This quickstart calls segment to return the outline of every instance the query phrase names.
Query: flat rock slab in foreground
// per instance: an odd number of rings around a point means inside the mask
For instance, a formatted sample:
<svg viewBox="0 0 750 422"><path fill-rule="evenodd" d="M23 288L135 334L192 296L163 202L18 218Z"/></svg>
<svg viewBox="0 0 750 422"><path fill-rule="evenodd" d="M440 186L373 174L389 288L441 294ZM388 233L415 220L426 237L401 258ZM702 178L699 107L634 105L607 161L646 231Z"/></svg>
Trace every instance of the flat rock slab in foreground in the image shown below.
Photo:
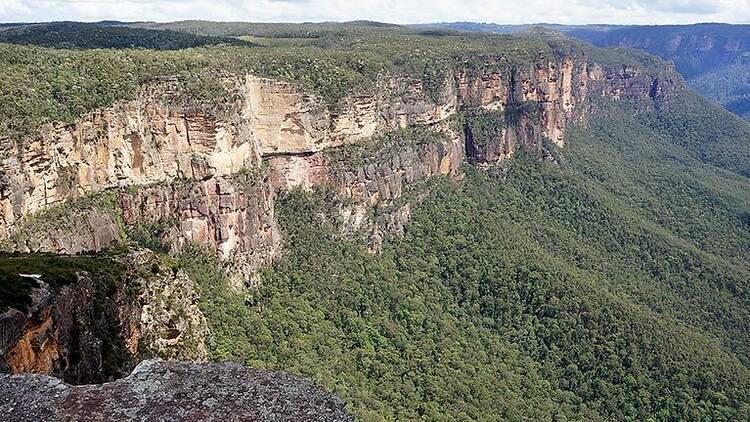
<svg viewBox="0 0 750 422"><path fill-rule="evenodd" d="M14 375L0 375L0 421L47 421L56 420L101 421L138 420L145 421L187 421L206 420L229 421L353 421L353 417L345 411L343 400L302 379L283 372L248 369L240 365L231 363L209 364L178 362L144 361L127 377L107 384L71 386L54 377L28 374Z"/></svg>

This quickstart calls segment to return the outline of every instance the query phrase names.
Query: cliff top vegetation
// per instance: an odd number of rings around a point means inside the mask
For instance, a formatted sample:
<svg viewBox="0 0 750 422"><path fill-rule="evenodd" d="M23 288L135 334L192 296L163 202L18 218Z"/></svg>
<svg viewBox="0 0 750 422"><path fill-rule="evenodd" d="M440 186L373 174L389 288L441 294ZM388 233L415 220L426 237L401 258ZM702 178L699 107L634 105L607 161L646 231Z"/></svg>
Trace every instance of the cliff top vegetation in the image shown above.
<svg viewBox="0 0 750 422"><path fill-rule="evenodd" d="M534 63L556 60L564 56L580 56L607 65L646 67L658 73L669 68L664 62L634 50L605 50L553 34L497 35L428 30L423 31L369 22L338 24L299 25L186 23L152 26L166 30L65 23L54 25L52 31L41 25L12 28L0 33L0 65L4 70L0 78L0 138L22 139L35 133L41 125L53 122L71 123L85 113L135 96L141 86L172 77L184 78L197 83L188 84L189 95L197 101L207 97L212 102L229 101L231 97L220 84L204 82L215 81L218 75L249 73L292 82L323 97L329 104L335 104L344 96L371 91L380 74L401 75L422 80L427 87L438 87L450 71L458 66L478 66L529 67Z"/></svg>

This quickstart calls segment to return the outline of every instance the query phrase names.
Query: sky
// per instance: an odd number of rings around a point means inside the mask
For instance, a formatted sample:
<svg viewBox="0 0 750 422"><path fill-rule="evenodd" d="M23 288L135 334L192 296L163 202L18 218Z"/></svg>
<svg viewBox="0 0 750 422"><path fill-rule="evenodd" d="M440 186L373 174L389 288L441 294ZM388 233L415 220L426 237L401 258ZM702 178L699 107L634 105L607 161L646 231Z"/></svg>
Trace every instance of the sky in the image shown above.
<svg viewBox="0 0 750 422"><path fill-rule="evenodd" d="M362 19L396 23L421 23L447 21L470 21L506 24L541 23L582 24L589 23L636 24L678 24L708 22L750 23L750 0L371 0L367 1L345 0L0 0L0 22L17 22L63 20L92 21L104 20L149 21L170 21L190 19L266 22L341 21Z"/></svg>

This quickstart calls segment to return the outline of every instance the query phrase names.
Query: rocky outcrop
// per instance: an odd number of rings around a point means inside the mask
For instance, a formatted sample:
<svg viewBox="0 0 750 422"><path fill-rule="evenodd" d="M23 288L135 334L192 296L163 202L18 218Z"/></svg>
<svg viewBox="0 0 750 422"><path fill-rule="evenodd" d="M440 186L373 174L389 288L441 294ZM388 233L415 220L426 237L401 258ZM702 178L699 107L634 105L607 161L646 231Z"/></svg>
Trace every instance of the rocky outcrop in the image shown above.
<svg viewBox="0 0 750 422"><path fill-rule="evenodd" d="M609 67L579 59L567 58L558 62L538 63L531 67L521 68L515 67L506 72L491 71L503 58L489 57L485 68L456 71L456 79L461 100L465 113L464 136L467 160L473 164L493 164L512 157L519 148L537 154L545 152L544 142L550 142L558 147L564 147L566 129L572 122L584 122L591 109L591 100L602 97L617 101L625 99L640 99L660 105L667 100L680 83L676 77L654 75L642 68L627 66ZM489 121L482 122L476 120L477 115ZM479 131L481 142L477 143Z"/></svg>
<svg viewBox="0 0 750 422"><path fill-rule="evenodd" d="M208 329L204 316L198 308L198 293L195 285L181 270L171 267L149 251L134 251L120 262L104 257L82 257L77 259L97 260L103 269L95 271L78 271L73 281L62 283L55 278L54 267L44 266L50 278L41 273L29 293L31 300L27 308L11 307L0 313L0 372L18 373L25 372L53 375L76 384L112 379L121 375L143 356L156 356L168 358L204 360L207 354L205 344ZM76 266L75 262L60 264Z"/></svg>
<svg viewBox="0 0 750 422"><path fill-rule="evenodd" d="M198 305L199 295L198 286L185 272L147 250L140 250L129 253L127 264L136 274L124 285L126 301L119 305L119 319L130 362L146 357L157 357L167 359L188 359L196 361L205 361L208 355L206 344L209 329L206 320Z"/></svg>
<svg viewBox="0 0 750 422"><path fill-rule="evenodd" d="M118 207L122 210L123 222L130 227L143 225L145 230L153 231L156 226L160 242L177 250L189 244L205 246L217 252L220 259L233 261L242 266L240 273L248 274L265 264L278 253L280 246L280 235L273 212L274 202L274 192L266 177L258 172L244 172L225 177L217 177L201 181L187 181L149 186L136 190L125 190L119 193Z"/></svg>
<svg viewBox="0 0 750 422"><path fill-rule="evenodd" d="M342 145L348 144L409 125L431 125L445 120L456 112L459 103L455 93L450 92L445 102L435 103L423 91L421 81L405 78L383 78L376 83L375 94L344 98L335 112L325 105L321 98L308 94L291 84L272 80L249 77L246 86L247 105L244 112L248 115L251 126L261 146L262 154L267 156L311 153ZM452 86L446 84L446 89L452 90Z"/></svg>
<svg viewBox="0 0 750 422"><path fill-rule="evenodd" d="M0 375L0 419L11 421L68 420L117 421L200 421L205 420L242 421L353 421L342 400L307 381L284 372L249 369L237 364L201 364L177 362L145 361L135 368L128 377L101 385L72 386L52 377L36 375Z"/></svg>
<svg viewBox="0 0 750 422"><path fill-rule="evenodd" d="M537 114L538 120L533 128L539 133L529 134L528 138L533 139L546 137L559 146L563 145L566 125L575 118L576 106L583 103L589 93L590 85L589 63L584 60L575 61L571 57L558 62L539 63L527 68L512 67L506 73L495 70L503 58L489 56L486 61L486 67L478 69L462 69L457 71L455 76L461 101L464 106L505 113L517 113L518 105L533 104L533 110L528 110ZM506 148L508 152L501 158L508 158L516 147L515 143ZM521 136L528 134L529 128L520 129ZM505 130L515 130L520 128L510 125ZM508 135L502 135L507 143ZM518 120L512 123L522 122Z"/></svg>
<svg viewBox="0 0 750 422"><path fill-rule="evenodd" d="M178 179L203 179L214 176L228 175L258 164L260 158L258 149L248 132L240 114L221 119L201 111L170 106L162 102L174 88L170 85L157 85L144 90L137 99L118 103L110 108L90 113L72 125L53 124L43 129L38 137L19 143L6 142L7 146L2 158L3 192L0 201L0 232L7 234L20 218L53 204L113 187L146 185Z"/></svg>
<svg viewBox="0 0 750 422"><path fill-rule="evenodd" d="M29 253L36 252L51 252L70 255L88 251L100 251L123 240L125 236L120 213L116 211L116 196L112 190L93 194L52 205L24 218L23 223L16 226L9 236L2 240L6 250Z"/></svg>
<svg viewBox="0 0 750 422"><path fill-rule="evenodd" d="M432 130L398 131L385 136L375 137L366 142L344 148L333 148L321 153L298 156L278 156L270 159L271 179L276 190L288 190L296 188L309 189L316 186L328 186L340 200L337 219L343 233L350 237L363 238L372 251L378 251L386 233L400 234L410 215L410 204L404 200L409 192L432 177L458 177L464 157L463 143L459 136L447 128L440 132Z"/></svg>
<svg viewBox="0 0 750 422"><path fill-rule="evenodd" d="M42 280L31 292L32 302L27 310L9 309L0 315L0 371L14 373L27 372L57 375L71 382L89 382L113 375L124 364L122 355L117 353L125 349L121 338L115 334L120 330L115 301L105 298L110 292L105 280L83 272L76 283L55 290Z"/></svg>

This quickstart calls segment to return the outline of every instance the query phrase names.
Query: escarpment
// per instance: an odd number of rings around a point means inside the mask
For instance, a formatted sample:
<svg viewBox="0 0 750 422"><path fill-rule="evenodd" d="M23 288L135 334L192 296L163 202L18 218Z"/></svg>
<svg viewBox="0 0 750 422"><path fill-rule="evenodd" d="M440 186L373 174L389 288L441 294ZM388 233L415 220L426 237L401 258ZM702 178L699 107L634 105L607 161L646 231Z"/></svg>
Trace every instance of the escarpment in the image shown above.
<svg viewBox="0 0 750 422"><path fill-rule="evenodd" d="M510 66L499 57L489 55L456 67L428 90L423 80L392 76L380 76L371 93L347 97L334 106L290 83L251 76L225 77L223 83L232 94L222 112L169 104L170 84L146 87L137 98L88 114L72 125L49 124L37 137L11 145L2 160L0 232L8 249L30 252L45 251L71 254L91 250L100 250L142 232L154 233L154 243L177 249L194 242L210 248L246 275L272 260L282 248L274 213L275 193L296 188L330 187L349 203L341 212L349 232L366 232L376 243L383 226L397 231L408 216L408 204L396 204L409 186L434 176L457 176L462 162L491 166L523 149L537 154L554 145L564 147L566 126L584 120L591 111L590 98L640 98L659 103L681 84L678 78L630 66L607 66L595 63L581 55ZM380 223L368 217L370 208L395 206ZM385 143L388 134L419 126L424 132L395 136ZM491 132L484 129L482 119L493 121ZM90 200L105 191L108 200Z"/></svg>

